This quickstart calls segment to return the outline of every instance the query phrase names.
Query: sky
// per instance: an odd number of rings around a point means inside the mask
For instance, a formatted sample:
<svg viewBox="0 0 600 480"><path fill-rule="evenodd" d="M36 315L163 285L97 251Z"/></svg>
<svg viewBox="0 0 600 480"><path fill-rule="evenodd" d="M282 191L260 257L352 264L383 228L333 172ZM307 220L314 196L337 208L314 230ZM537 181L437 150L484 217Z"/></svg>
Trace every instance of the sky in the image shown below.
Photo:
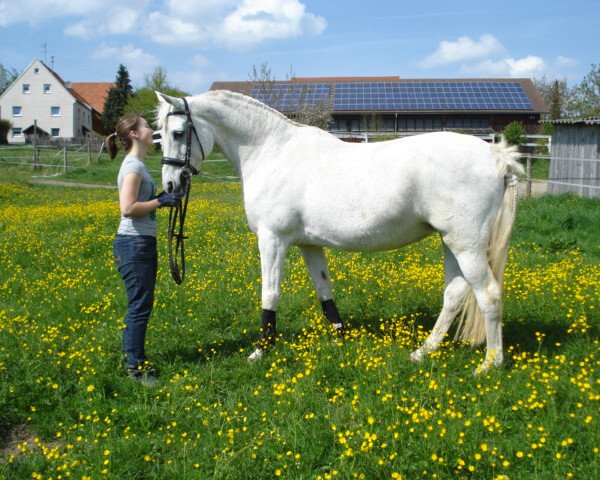
<svg viewBox="0 0 600 480"><path fill-rule="evenodd" d="M433 0L403 1L385 0L82 0L0 0L0 65L22 71L35 59L41 59L65 80L75 82L114 81L120 63L127 67L134 87L143 86L144 78L160 65L166 70L169 83L192 94L206 92L214 81L248 81L254 68L266 63L275 79L284 80L290 77L389 76L414 79L435 78L565 78L572 85L578 84L594 64L600 64L600 0L503 0L499 1Z"/></svg>

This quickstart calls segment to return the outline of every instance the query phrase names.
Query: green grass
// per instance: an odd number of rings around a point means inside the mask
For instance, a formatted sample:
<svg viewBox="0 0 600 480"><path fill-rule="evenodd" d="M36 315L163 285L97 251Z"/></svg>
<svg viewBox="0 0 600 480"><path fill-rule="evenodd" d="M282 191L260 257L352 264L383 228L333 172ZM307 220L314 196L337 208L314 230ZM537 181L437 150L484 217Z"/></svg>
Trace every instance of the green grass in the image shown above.
<svg viewBox="0 0 600 480"><path fill-rule="evenodd" d="M336 301L352 332L344 344L332 341L298 252L292 248L286 261L282 300L278 309L279 342L263 361L251 365L246 361L257 335L260 313L260 270L256 239L248 232L237 182L195 182L189 207L186 282L177 288L168 275L165 239L166 213L159 211L160 266L155 307L148 333L148 352L160 371L160 387L148 390L128 380L119 369L120 331L125 304L124 290L111 260L111 242L119 219L116 191L29 185L25 180L0 184L0 448L0 478L265 479L439 478L510 479L598 478L600 474L598 295L600 284L599 249L600 201L567 196L526 199L520 203L507 273L504 316L506 365L480 378L472 375L484 352L450 342L420 365L409 363L408 355L424 339L441 307L443 280L439 240L434 237L396 252L363 254L328 251ZM93 178L89 170L73 181Z"/></svg>
<svg viewBox="0 0 600 480"><path fill-rule="evenodd" d="M0 172L2 178L23 181L47 179L76 183L84 183L98 185L114 186L123 155L118 155L116 159L111 160L106 152L98 156L97 152L93 153L91 164L86 152L75 152L69 151L66 172L64 166L62 151L48 149L41 152L40 164L49 165L38 169L33 169L33 149L29 146L21 146L17 147L0 147ZM214 181L213 177L228 177L238 175L218 151L213 151L202 165L202 170L208 176L202 176L200 181ZM149 155L146 160L149 170L157 180L160 176L161 166L160 162L161 156L160 151L156 150ZM18 163L25 163L29 165L15 165Z"/></svg>

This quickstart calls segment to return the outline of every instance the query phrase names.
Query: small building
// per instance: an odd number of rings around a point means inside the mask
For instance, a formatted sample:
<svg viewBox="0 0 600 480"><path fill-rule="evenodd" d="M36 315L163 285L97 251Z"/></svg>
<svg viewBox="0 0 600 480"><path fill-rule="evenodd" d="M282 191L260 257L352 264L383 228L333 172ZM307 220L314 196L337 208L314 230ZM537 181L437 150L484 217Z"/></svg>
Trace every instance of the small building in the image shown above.
<svg viewBox="0 0 600 480"><path fill-rule="evenodd" d="M537 133L540 116L548 111L542 97L530 79L403 79L393 77L351 77L297 78L284 82L214 82L209 90L230 90L251 96L291 117L302 104L311 106L328 104L332 111L332 122L329 129L332 133L342 136L372 132L400 135L412 135L429 131L454 130L484 136L500 131L508 124L514 121L522 121L528 133Z"/></svg>
<svg viewBox="0 0 600 480"><path fill-rule="evenodd" d="M549 173L548 192L553 194L572 193L584 197L600 197L600 117L578 119L563 119L546 121L554 126L554 131L552 137L550 169Z"/></svg>
<svg viewBox="0 0 600 480"><path fill-rule="evenodd" d="M103 134L101 118L104 100L112 84L108 82L80 83L73 84L66 82L55 72L39 60L35 60L25 69L0 97L0 118L8 120L12 123L12 129L8 135L9 144L28 143L35 135L39 140L68 139L80 138L93 131Z"/></svg>

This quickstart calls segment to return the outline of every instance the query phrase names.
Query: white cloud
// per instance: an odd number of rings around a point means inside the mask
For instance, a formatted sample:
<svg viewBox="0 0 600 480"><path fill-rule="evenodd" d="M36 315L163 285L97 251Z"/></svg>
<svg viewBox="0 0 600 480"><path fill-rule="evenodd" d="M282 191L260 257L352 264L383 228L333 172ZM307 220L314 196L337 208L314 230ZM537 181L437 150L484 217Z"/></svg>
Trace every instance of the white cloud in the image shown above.
<svg viewBox="0 0 600 480"><path fill-rule="evenodd" d="M92 55L92 59L103 60L112 60L116 63L121 63L127 66L127 69L134 84L142 82L143 75L151 71L160 64L159 59L153 55L145 52L145 51L130 44L117 46L114 46L103 43Z"/></svg>
<svg viewBox="0 0 600 480"><path fill-rule="evenodd" d="M430 69L436 67L456 65L458 69L458 74L464 76L510 77L514 78L523 77L538 77L548 74L555 76L561 72L572 68L577 65L577 61L569 57L559 56L554 60L548 60L536 55L528 55L521 58L510 56L508 51L494 35L488 33L483 35L476 41L467 36L460 37L455 41L442 41L435 52L425 58L417 64L423 68Z"/></svg>
<svg viewBox="0 0 600 480"><path fill-rule="evenodd" d="M503 76L515 78L524 78L540 76L544 73L547 67L547 63L540 57L530 55L521 59L505 58L496 61L488 60L472 65L463 65L460 70L461 75L488 76L501 77Z"/></svg>
<svg viewBox="0 0 600 480"><path fill-rule="evenodd" d="M305 6L297 0L244 0L241 5L224 19L220 41L226 45L236 48L245 48L269 39L279 39L299 36L305 34L317 35L323 32L327 25L326 19L306 12Z"/></svg>
<svg viewBox="0 0 600 480"><path fill-rule="evenodd" d="M119 0L76 0L0 0L0 26L6 26L17 23L28 23L32 25L38 25L54 19L76 17L74 23L67 26L65 30L66 34L87 37L98 31L103 32L111 32L112 29L121 30L125 18L127 23L131 23L131 14L135 12L135 22L138 23L139 16L138 12L143 12L148 4L148 0L129 0L125 7Z"/></svg>
<svg viewBox="0 0 600 480"><path fill-rule="evenodd" d="M215 44L237 49L245 49L267 40L288 38L303 35L319 35L326 27L327 23L325 19L308 12L304 4L297 0L213 0L196 5L178 0L169 0L166 11L154 11L149 14L147 28L144 33L152 40L158 43L177 45L211 45Z"/></svg>
<svg viewBox="0 0 600 480"><path fill-rule="evenodd" d="M560 55L555 59L555 64L559 69L576 67L578 65L578 61L572 58L567 57Z"/></svg>
<svg viewBox="0 0 600 480"><path fill-rule="evenodd" d="M461 37L456 41L442 41L435 52L424 59L420 63L421 67L428 68L471 60L474 60L496 55L505 52L503 45L491 34L483 34L477 42L466 36Z"/></svg>
<svg viewBox="0 0 600 480"><path fill-rule="evenodd" d="M0 0L0 27L22 22L36 25L52 20L63 18L66 22L64 34L78 38L91 39L114 35L141 35L157 43L173 45L192 45L200 48L217 45L238 49L251 47L264 41L308 35L319 35L328 25L324 18L308 12L302 0L205 0L194 2L187 0L129 0L125 3L115 0Z"/></svg>

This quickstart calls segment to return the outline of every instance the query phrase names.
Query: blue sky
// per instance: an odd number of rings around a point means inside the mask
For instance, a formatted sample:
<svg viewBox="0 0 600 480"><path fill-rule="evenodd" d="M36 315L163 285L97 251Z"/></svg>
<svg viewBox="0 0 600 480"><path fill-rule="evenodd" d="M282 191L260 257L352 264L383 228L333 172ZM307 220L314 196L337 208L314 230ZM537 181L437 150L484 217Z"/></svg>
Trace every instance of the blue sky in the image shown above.
<svg viewBox="0 0 600 480"><path fill-rule="evenodd" d="M170 83L192 93L205 92L213 81L248 80L252 67L267 62L276 79L285 79L291 70L299 77L336 76L380 76L397 75L403 78L455 78L492 77L565 78L572 84L578 83L590 69L592 63L600 64L600 0L444 1L314 0L76 0L0 0L0 64L22 71L34 58L45 59L67 81L113 81L120 62L130 71L134 86L141 86L144 76L160 64L166 69Z"/></svg>

